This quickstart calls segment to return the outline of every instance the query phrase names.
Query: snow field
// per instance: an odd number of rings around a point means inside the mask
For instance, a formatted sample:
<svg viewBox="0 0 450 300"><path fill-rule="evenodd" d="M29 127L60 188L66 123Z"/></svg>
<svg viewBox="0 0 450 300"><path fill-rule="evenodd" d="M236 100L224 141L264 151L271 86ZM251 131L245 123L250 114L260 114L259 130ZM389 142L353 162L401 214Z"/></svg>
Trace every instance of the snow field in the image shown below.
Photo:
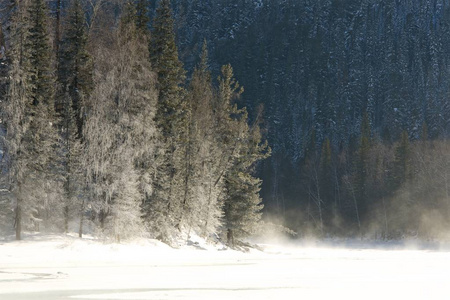
<svg viewBox="0 0 450 300"><path fill-rule="evenodd" d="M190 299L378 299L447 299L450 295L450 252L417 250L361 249L327 248L319 246L307 247L288 247L265 245L266 250L262 252L255 250L245 253L230 250L220 251L218 247L210 246L208 250L199 250L194 247L185 246L180 249L173 249L157 241L141 240L128 244L105 244L100 241L59 236L35 236L29 240L0 242L0 299Z"/></svg>

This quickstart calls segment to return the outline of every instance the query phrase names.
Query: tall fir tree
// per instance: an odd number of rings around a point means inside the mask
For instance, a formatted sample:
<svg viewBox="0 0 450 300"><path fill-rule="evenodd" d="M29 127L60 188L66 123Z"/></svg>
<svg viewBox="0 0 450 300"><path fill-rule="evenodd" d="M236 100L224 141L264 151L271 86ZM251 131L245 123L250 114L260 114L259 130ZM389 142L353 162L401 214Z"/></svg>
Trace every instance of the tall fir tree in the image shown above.
<svg viewBox="0 0 450 300"><path fill-rule="evenodd" d="M186 194L187 166L185 162L188 143L188 131L189 107L186 100L184 86L185 72L178 57L178 52L175 42L174 23L169 0L161 0L156 11L150 43L150 58L152 66L157 73L159 95L155 120L160 132L160 144L157 162L157 171L155 183L148 214L152 230L155 236L170 243L172 238L183 230L180 225L183 204Z"/></svg>
<svg viewBox="0 0 450 300"><path fill-rule="evenodd" d="M53 98L54 92L54 83L52 72L51 50L47 33L45 2L31 1L15 1L15 9L11 22L11 44L10 55L11 59L10 80L7 96L3 109L6 132L5 143L11 182L10 189L15 202L15 218L16 238L21 240L21 232L23 228L32 228L38 231L43 221L47 225L50 218L56 218L61 215L51 213L51 209L59 205L59 193L62 180L58 175L57 142L57 137Z"/></svg>
<svg viewBox="0 0 450 300"><path fill-rule="evenodd" d="M82 133L86 110L85 100L89 97L93 87L92 68L92 60L87 50L87 40L85 15L80 0L73 0L69 8L68 14L64 21L64 30L62 40L59 44L57 77L59 90L57 91L56 110L60 117L61 143L61 152L63 167L63 175L65 179L64 190L64 228L67 233L69 221L73 216L82 220L84 212L84 200L81 194L83 187L82 164L80 163L82 154ZM79 230L79 236L82 237L82 225Z"/></svg>
<svg viewBox="0 0 450 300"><path fill-rule="evenodd" d="M411 157L409 139L407 131L402 131L400 140L397 145L395 149L395 155L392 172L391 171L392 176L391 183L392 191L396 190L406 183L411 179L412 175Z"/></svg>
<svg viewBox="0 0 450 300"><path fill-rule="evenodd" d="M50 43L47 25L48 23L48 14L46 3L44 0L29 0L30 3L28 7L28 16L30 24L29 29L29 35L26 46L29 48L30 54L30 64L33 70L32 78L33 90L33 94L35 105L42 103L49 107L50 110L54 104L54 99L55 91L54 86L55 82L54 73L52 69L53 64L52 59L52 49Z"/></svg>
<svg viewBox="0 0 450 300"><path fill-rule="evenodd" d="M63 99L63 107L64 111L61 113L60 130L61 134L60 145L61 143L60 152L63 167L62 174L64 178L64 197L63 199L64 205L63 209L64 213L64 230L67 234L69 230L69 222L73 215L82 218L82 214L84 214L83 203L84 202L82 194L83 186L83 168L81 163L83 147L81 139L79 138L76 120L76 115L73 109L73 104L71 98L67 93ZM79 232L80 238L82 235L81 230Z"/></svg>
<svg viewBox="0 0 450 300"><path fill-rule="evenodd" d="M147 36L149 32L149 24L150 20L149 15L149 1L147 0L137 0L135 7L136 7L136 15L135 22L136 30L140 36Z"/></svg>
<svg viewBox="0 0 450 300"><path fill-rule="evenodd" d="M224 220L224 230L226 233L229 246L236 246L236 238L241 238L253 234L262 215L261 211L263 207L262 200L259 195L261 180L253 176L255 164L269 155L270 149L267 144L262 142L259 124L255 123L251 128L248 124L248 115L246 109L239 109L233 101L243 90L239 89L239 85L233 77L233 72L230 65L222 66L222 74L219 78L219 105L223 110L223 115L220 134L224 146L230 150L229 156L230 162L224 175L224 194L223 198Z"/></svg>
<svg viewBox="0 0 450 300"><path fill-rule="evenodd" d="M33 103L32 119L30 124L30 128L34 137L33 150L36 156L36 162L40 164L39 170L43 181L41 190L41 194L38 198L39 207L37 214L45 224L49 221L50 216L57 217L62 217L59 215L49 213L61 204L60 198L63 178L60 177L61 162L58 155L58 145L57 120L55 112L55 76L54 63L52 55L52 50L48 30L48 13L46 2L42 0L30 0L27 9L27 18L29 23L28 32L29 30L28 38L25 44L30 54L29 59L31 74L32 93ZM39 221L36 227L39 230Z"/></svg>
<svg viewBox="0 0 450 300"><path fill-rule="evenodd" d="M28 196L27 189L29 183L35 178L35 174L32 170L32 162L34 158L29 151L30 147L29 144L32 143L30 131L31 113L31 107L33 103L32 94L31 74L29 62L29 53L25 43L28 38L27 6L28 2L18 2L15 3L15 10L11 18L10 39L11 37L11 48L9 52L10 59L9 82L5 101L2 101L2 123L4 124L6 133L3 141L9 176L9 191L12 199L14 214L14 224L17 241L22 238L22 228L28 225L28 220L33 220L33 213L35 210L34 199Z"/></svg>
<svg viewBox="0 0 450 300"><path fill-rule="evenodd" d="M92 71L93 73L93 64L91 56L87 50L87 34L85 13L80 0L72 0L67 17L64 21L64 30L58 57L59 62L58 67L58 80L60 84L59 99L57 107L63 112L67 110L61 107L65 102L63 98L68 95L71 99L76 119L78 134L81 137L83 123L85 112L85 101L89 96L93 88Z"/></svg>
<svg viewBox="0 0 450 300"><path fill-rule="evenodd" d="M358 226L360 227L360 219L366 214L368 205L368 200L366 187L367 183L368 175L368 166L369 154L371 147L371 137L370 122L368 113L364 112L362 117L361 128L360 141L355 164L355 202L355 209L357 217Z"/></svg>
<svg viewBox="0 0 450 300"><path fill-rule="evenodd" d="M183 111L186 107L186 103L184 97L184 90L183 86L185 78L185 71L179 59L177 47L175 41L174 23L170 4L170 0L161 0L159 4L153 24L153 28L150 43L150 59L153 67L158 75L158 81L159 99L156 120L161 129L164 136L169 138L177 130L178 122L183 118Z"/></svg>
<svg viewBox="0 0 450 300"><path fill-rule="evenodd" d="M336 208L333 207L334 193L334 183L332 169L332 153L331 144L328 137L323 141L322 146L319 173L319 182L321 194L321 198L323 205L324 215L324 219L327 220L326 225L331 225L330 222L332 218L332 214Z"/></svg>

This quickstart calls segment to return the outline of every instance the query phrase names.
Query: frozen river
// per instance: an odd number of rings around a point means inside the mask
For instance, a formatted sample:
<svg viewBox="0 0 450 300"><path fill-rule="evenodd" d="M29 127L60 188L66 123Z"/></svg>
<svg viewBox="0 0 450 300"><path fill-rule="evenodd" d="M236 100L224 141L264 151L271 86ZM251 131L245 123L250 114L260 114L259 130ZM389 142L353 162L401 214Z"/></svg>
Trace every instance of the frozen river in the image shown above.
<svg viewBox="0 0 450 300"><path fill-rule="evenodd" d="M397 250L387 247L358 247L346 248L317 246L297 247L266 246L266 252L253 251L249 254L234 251L202 250L187 247L180 250L174 250L155 241L144 241L130 245L103 244L99 242L56 236L35 238L31 241L13 242L0 242L0 300L17 299L197 299L372 299L450 299L450 252L434 250Z"/></svg>

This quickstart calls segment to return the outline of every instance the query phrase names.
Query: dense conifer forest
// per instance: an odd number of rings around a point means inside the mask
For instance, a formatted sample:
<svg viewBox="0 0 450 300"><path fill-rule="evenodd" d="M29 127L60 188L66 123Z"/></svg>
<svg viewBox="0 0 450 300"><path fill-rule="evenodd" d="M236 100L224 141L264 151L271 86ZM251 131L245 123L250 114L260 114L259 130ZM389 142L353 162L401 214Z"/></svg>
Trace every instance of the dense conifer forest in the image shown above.
<svg viewBox="0 0 450 300"><path fill-rule="evenodd" d="M3 40L6 51L2 61L3 82L2 111L3 137L1 219L3 228L15 228L16 239L20 239L23 231L77 231L81 238L85 232L101 235L119 242L124 239L142 236L153 237L175 246L192 232L205 238L222 238L233 247L236 240L254 233L261 217L260 179L253 176L256 163L270 155L270 149L261 136L259 123L249 124L246 108L235 105L241 90L230 65L224 65L216 81L210 74L207 41L196 55L201 57L189 80L178 56L171 3L166 0L159 1L150 29L147 1L117 3L104 1L86 3L80 0L74 0L69 3L26 0L8 3L7 39Z"/></svg>
<svg viewBox="0 0 450 300"><path fill-rule="evenodd" d="M382 239L413 237L428 239L446 238L450 222L450 100L450 4L447 0L412 1L340 0L313 1L303 0L209 0L203 1L191 0L1 0L0 7L2 21L0 78L2 144L0 206L0 228L5 234L14 229L19 240L23 231L76 231L81 238L85 233L95 233L117 241L138 236L148 236L175 245L192 233L208 238L221 239L231 245L248 236L271 228L281 231L295 230L299 236L340 237L364 237Z"/></svg>

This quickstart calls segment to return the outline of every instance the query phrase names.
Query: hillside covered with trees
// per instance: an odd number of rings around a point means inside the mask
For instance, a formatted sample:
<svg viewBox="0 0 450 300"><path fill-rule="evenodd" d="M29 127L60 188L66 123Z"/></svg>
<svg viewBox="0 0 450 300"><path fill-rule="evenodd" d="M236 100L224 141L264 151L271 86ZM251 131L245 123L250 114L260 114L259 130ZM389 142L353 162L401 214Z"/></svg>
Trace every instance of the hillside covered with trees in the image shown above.
<svg viewBox="0 0 450 300"><path fill-rule="evenodd" d="M257 231L263 211L266 223L274 222L293 229L301 235L360 237L395 239L407 237L447 238L450 225L450 100L450 3L445 0L420 1L332 0L320 1L298 0L161 0L157 1L81 0L0 0L2 19L2 44L6 49L6 57L0 66L1 82L3 151L0 202L0 223L5 230L15 228L18 239L22 230L58 230L97 231L117 240L144 234L172 244L192 231L207 238L217 234L230 243Z"/></svg>
<svg viewBox="0 0 450 300"><path fill-rule="evenodd" d="M221 63L232 63L236 76L246 89L242 97L251 118L258 118L260 105L264 106L264 127L273 154L258 169L263 180L262 195L266 213L278 218L301 233L310 232L321 235L367 236L382 238L399 238L407 236L430 238L441 237L450 225L448 186L449 145L450 95L450 8L449 1L437 0L424 1L334 0L321 1L293 0L280 1L262 0L239 1L219 0L215 1L175 1L178 36L181 56L188 66L196 61L190 53L199 47L205 37L209 41L214 72L219 73Z"/></svg>

